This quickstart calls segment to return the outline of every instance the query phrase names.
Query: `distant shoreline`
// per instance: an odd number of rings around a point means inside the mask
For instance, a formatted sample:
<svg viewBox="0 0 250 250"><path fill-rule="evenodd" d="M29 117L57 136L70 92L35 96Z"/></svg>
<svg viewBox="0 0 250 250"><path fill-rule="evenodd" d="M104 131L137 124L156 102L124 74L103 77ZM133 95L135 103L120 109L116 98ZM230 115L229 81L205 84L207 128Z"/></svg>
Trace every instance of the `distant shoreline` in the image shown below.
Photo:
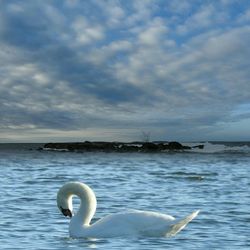
<svg viewBox="0 0 250 250"><path fill-rule="evenodd" d="M65 143L61 142L57 143L48 143L44 144L44 146L39 148L39 150L48 151L72 152L139 152L151 153L158 152L181 151L186 150L190 150L196 148L203 149L205 145L199 144L191 147L189 146L185 146L180 143L175 141L167 142L129 142L131 143L125 142L116 142L94 141L92 142L88 141L83 142L69 142Z"/></svg>

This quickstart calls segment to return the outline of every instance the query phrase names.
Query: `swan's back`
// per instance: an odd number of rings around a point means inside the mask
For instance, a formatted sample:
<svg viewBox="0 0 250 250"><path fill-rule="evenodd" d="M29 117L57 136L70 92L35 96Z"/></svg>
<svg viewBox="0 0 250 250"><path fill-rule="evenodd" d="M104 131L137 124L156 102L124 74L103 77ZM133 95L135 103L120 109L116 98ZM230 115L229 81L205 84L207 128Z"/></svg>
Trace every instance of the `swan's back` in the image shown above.
<svg viewBox="0 0 250 250"><path fill-rule="evenodd" d="M165 236L169 234L176 222L174 217L167 215L159 213L144 211L131 210L127 212L119 213L107 216L99 220L93 224L89 226L84 227L83 230L78 230L74 232L71 229L71 236L76 237L94 237L99 238L106 237L129 236L139 236L137 235L146 236ZM183 228L183 224L181 229L175 228L176 233ZM185 226L190 220L185 222ZM173 235L173 233L170 234Z"/></svg>

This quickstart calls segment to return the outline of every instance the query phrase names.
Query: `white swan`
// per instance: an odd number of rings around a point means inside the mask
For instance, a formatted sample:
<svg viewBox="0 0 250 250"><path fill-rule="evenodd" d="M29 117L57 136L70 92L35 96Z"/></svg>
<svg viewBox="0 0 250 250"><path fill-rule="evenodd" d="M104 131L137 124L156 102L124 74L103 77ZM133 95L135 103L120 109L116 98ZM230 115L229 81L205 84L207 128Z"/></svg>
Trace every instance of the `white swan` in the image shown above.
<svg viewBox="0 0 250 250"><path fill-rule="evenodd" d="M69 227L69 233L71 237L77 238L81 237L92 238L98 238L122 236L173 236L185 227L192 219L196 217L199 212L198 210L181 220L176 220L172 216L154 212L133 210L125 212L109 215L90 225L91 220L95 213L96 207L96 198L94 193L90 187L85 184L78 182L69 182L60 188L57 195L57 203L58 207L63 214L70 217L71 219ZM72 198L75 195L81 199L80 207L76 215L73 215Z"/></svg>

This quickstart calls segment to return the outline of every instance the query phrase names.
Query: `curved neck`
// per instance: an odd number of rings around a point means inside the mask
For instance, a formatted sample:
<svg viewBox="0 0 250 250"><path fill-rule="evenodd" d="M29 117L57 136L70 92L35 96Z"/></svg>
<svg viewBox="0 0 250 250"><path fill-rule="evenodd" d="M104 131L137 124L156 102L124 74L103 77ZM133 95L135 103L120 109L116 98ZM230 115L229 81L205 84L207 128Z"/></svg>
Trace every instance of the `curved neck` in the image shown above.
<svg viewBox="0 0 250 250"><path fill-rule="evenodd" d="M80 208L79 209L76 215L75 215L79 221L82 221L82 224L85 225L89 225L93 216L94 216L96 209L96 198L94 193L87 185L83 185L82 183L82 189L78 190L81 191L77 194L76 194L81 200Z"/></svg>
<svg viewBox="0 0 250 250"><path fill-rule="evenodd" d="M68 201L72 203L72 196L75 195L79 197L81 201L80 207L78 211L75 216L73 216L72 220L78 222L76 223L81 223L81 225L89 225L91 220L95 213L96 209L96 198L94 193L91 189L91 188L86 185L82 183L71 183L71 184L66 195L68 196Z"/></svg>

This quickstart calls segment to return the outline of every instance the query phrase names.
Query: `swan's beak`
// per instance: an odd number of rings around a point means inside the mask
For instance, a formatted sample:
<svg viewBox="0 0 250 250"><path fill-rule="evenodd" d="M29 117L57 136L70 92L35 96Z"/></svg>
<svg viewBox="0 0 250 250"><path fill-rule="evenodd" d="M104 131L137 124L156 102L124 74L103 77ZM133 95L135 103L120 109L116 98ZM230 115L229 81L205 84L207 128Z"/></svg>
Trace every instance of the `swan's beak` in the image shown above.
<svg viewBox="0 0 250 250"><path fill-rule="evenodd" d="M67 217L68 215L71 219L72 215L72 211L71 213L70 209L63 209L61 206L61 211L63 214L63 215Z"/></svg>

